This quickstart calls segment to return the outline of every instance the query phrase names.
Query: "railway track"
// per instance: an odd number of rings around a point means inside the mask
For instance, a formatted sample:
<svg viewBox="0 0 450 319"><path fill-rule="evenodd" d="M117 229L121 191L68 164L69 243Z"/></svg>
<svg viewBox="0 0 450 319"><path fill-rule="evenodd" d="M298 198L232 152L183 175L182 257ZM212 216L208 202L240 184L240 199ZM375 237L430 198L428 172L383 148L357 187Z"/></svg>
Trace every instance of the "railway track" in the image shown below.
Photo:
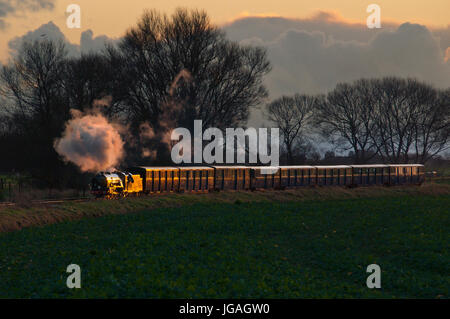
<svg viewBox="0 0 450 319"><path fill-rule="evenodd" d="M31 206L32 205L46 205L59 204L69 202L86 202L92 200L92 198L71 198L67 199L54 199L38 200L34 200L30 201ZM0 202L0 207L10 207L19 205L18 203L10 202Z"/></svg>
<svg viewBox="0 0 450 319"><path fill-rule="evenodd" d="M56 199L33 200L29 202L32 205L49 205L60 204L70 202L86 202L94 200L100 200L92 197L87 197L85 198L78 198ZM0 208L5 207L13 207L19 205L20 205L20 203L10 202L0 202ZM148 196L163 196L168 195L165 193L154 193L150 195L145 195ZM126 197L108 198L104 198L102 199L112 200L122 198L133 197L137 197L135 196L128 196ZM205 192L193 192L198 194L203 193L207 193Z"/></svg>
<svg viewBox="0 0 450 319"><path fill-rule="evenodd" d="M34 205L52 205L65 203L70 202L86 202L90 201L95 200L94 198L90 197L87 197L83 198L74 198L58 199L54 199L34 200L30 201L29 204ZM425 179L426 184L427 183L445 180L450 180L450 177L429 177ZM20 205L20 203L10 202L0 202L0 208L5 207L12 207ZM165 193L153 193L152 196L165 195L167 194ZM197 193L204 193L202 192L194 192Z"/></svg>

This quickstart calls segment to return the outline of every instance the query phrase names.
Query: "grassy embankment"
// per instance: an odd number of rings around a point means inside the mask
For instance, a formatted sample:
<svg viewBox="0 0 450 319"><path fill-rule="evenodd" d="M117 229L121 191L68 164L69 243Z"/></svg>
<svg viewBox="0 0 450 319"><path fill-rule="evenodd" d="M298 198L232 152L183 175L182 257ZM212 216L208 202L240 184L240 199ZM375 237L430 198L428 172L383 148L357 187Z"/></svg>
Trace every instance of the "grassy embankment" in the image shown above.
<svg viewBox="0 0 450 319"><path fill-rule="evenodd" d="M180 207L200 203L208 204L215 203L254 202L275 202L317 200L347 199L371 197L389 197L435 195L450 195L450 185L435 183L427 183L421 186L389 187L361 187L352 189L341 187L309 187L279 191L270 190L266 191L244 192L215 192L207 194L171 194L147 196L136 198L127 198L119 200L95 200L87 202L70 202L53 205L31 205L29 200L12 207L0 207L0 232L5 232L17 230L31 226L40 226L64 221L75 220L88 217L96 217L114 214L123 214L164 207Z"/></svg>
<svg viewBox="0 0 450 319"><path fill-rule="evenodd" d="M199 195L180 194L119 201L101 201L44 207L4 209L0 211L0 222L5 231L24 226L66 220L57 224L0 234L0 297L245 297L388 297L449 298L450 281L449 229L450 186L429 184L421 187L367 188L352 189L336 188L317 188L287 191L230 193ZM382 289L372 291L366 287L366 266L373 263L380 265L382 272ZM80 264L82 271L82 289L70 290L65 285L67 264ZM76 221L83 217L105 215ZM13 226L19 219L24 224Z"/></svg>

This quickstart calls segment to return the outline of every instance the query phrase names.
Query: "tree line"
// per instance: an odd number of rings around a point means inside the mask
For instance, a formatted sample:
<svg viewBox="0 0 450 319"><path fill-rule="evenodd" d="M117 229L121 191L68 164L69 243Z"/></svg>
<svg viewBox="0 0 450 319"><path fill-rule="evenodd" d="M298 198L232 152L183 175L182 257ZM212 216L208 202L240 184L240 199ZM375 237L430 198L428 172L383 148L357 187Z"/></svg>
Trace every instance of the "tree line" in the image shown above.
<svg viewBox="0 0 450 319"><path fill-rule="evenodd" d="M135 26L131 27L117 46L107 45L102 52L83 54L78 57L69 57L64 42L44 39L23 43L16 55L0 68L0 169L26 171L54 188L84 184L87 176L82 174L72 164L64 162L54 149L54 141L61 136L72 110L86 112L103 100L108 105L99 110L107 119L127 126L125 165L150 163L141 150L146 148L158 151L152 164L170 164L170 153L164 136L174 127L193 128L194 119L201 119L204 127L243 127L248 120L250 107L267 103L268 92L264 84L264 76L270 72L271 67L265 48L244 45L228 40L224 32L212 23L205 11L178 9L170 16L153 11L146 11ZM414 161L423 162L448 148L450 90L439 90L412 79L386 78L361 80L351 84L338 84L335 89L326 95L281 97L267 105L267 116L280 130L284 150L289 163L293 164L299 153L312 152L315 137L332 141L341 148L353 151L355 162L364 163L379 155L386 162ZM154 134L143 134L143 128L150 128Z"/></svg>
<svg viewBox="0 0 450 319"><path fill-rule="evenodd" d="M341 151L351 151L354 163L368 163L374 159L387 163L424 163L439 154L449 149L450 117L450 89L440 90L414 79L393 77L387 77L379 79L361 79L352 83L339 83L329 94L312 96L297 94L293 96L283 96L267 105L267 117L279 127L282 134L286 157L289 164L294 164L294 153L305 153L314 136L323 138L335 145L335 148Z"/></svg>

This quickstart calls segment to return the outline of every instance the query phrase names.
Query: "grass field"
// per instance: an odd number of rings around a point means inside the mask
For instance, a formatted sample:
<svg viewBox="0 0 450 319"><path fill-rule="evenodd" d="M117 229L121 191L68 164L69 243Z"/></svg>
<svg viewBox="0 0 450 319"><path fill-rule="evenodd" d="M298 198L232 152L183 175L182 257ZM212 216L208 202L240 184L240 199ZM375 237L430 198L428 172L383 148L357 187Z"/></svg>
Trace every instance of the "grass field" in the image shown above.
<svg viewBox="0 0 450 319"><path fill-rule="evenodd" d="M437 178L432 182L439 184L450 184L450 178L448 177L444 178Z"/></svg>
<svg viewBox="0 0 450 319"><path fill-rule="evenodd" d="M213 201L191 200L191 205L142 210L138 213L112 215L59 223L43 227L32 227L13 232L0 234L0 297L34 298L39 297L133 297L153 298L157 297L178 298L306 298L310 297L389 298L448 298L450 285L449 220L450 197L446 195L414 194L396 190L395 198L384 193L372 198L360 197L341 199L317 200L299 199L289 195L294 200L283 202L275 200L247 201L245 195L236 201ZM72 263L80 265L82 272L82 288L74 290L66 288L66 266ZM366 284L366 266L373 263L380 265L382 273L382 289L367 289ZM185 198L181 194L178 201L183 202Z"/></svg>

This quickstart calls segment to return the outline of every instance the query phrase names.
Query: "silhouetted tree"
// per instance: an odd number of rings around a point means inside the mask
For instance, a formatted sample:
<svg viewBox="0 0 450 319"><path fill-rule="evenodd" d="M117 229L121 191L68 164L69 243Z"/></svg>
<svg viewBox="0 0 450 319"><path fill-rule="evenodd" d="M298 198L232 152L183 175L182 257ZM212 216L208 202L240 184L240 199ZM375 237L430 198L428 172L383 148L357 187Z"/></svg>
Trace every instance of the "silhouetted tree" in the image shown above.
<svg viewBox="0 0 450 319"><path fill-rule="evenodd" d="M319 97L315 107L315 122L321 129L323 135L331 141L340 145L343 150L353 149L356 163L366 163L374 155L371 151L373 147L368 129L368 124L372 115L372 110L369 106L370 101L368 99L367 92L369 88L369 82L366 80L360 80L352 84L340 83L328 95Z"/></svg>
<svg viewBox="0 0 450 319"><path fill-rule="evenodd" d="M350 145L357 163L363 163L378 155L384 162L395 163L408 162L413 152L415 161L423 163L439 153L449 148L449 91L439 91L431 86L413 79L406 79L394 77L387 77L380 79L362 79L351 84L338 84L335 89L326 96L321 98L317 104L315 116L315 122L322 127L325 136L329 137L338 136L337 142Z"/></svg>
<svg viewBox="0 0 450 319"><path fill-rule="evenodd" d="M333 151L326 151L324 157L325 160L333 160L335 157L335 152Z"/></svg>
<svg viewBox="0 0 450 319"><path fill-rule="evenodd" d="M114 69L110 66L109 61L105 56L99 53L90 53L88 54L83 54L78 58L72 58L66 61L65 65L64 84L65 92L71 108L83 110L92 107L95 101L108 96L112 94L113 90L113 85ZM109 108L106 108L105 113L113 111Z"/></svg>
<svg viewBox="0 0 450 319"><path fill-rule="evenodd" d="M408 162L410 158L410 154L415 151L415 161L424 163L440 152L448 148L449 126L449 103L448 92L439 92L431 86L413 79L405 79L393 77L370 80L370 88L366 94L371 99L367 106L372 110L371 115L367 124L372 143L376 148L377 152L385 161L393 163Z"/></svg>
<svg viewBox="0 0 450 319"><path fill-rule="evenodd" d="M20 148L16 154L16 160L32 170L45 172L44 176L52 183L55 179L55 174L50 174L57 171L57 167L61 166L53 147L53 138L61 131L70 111L64 97L62 81L66 51L63 42L42 41L25 42L20 49L17 56L7 65L3 66L0 73L0 93L4 96L8 106L6 110L14 126L13 130L20 139Z"/></svg>
<svg viewBox="0 0 450 319"><path fill-rule="evenodd" d="M243 46L227 39L223 31L211 23L209 18L204 11L177 9L171 17L152 11L147 11L135 26L128 31L117 49L110 47L108 51L110 62L115 71L114 106L115 110L125 115L134 128L147 121L156 133L180 126L192 129L194 119L202 119L204 128L213 126L221 128L237 126L246 122L250 106L259 104L268 95L262 83L263 77L270 69L265 50L258 47Z"/></svg>
<svg viewBox="0 0 450 319"><path fill-rule="evenodd" d="M443 91L436 91L428 86L424 86L424 90L431 91L428 95L429 98L424 100L419 99L418 116L413 126L413 130L415 158L415 162L420 163L425 163L430 159L450 148L449 138L450 134L450 89Z"/></svg>
<svg viewBox="0 0 450 319"><path fill-rule="evenodd" d="M309 125L312 118L312 112L316 99L314 96L302 95L298 94L291 97L283 96L267 105L268 119L275 123L280 130L283 139L283 143L286 148L288 164L293 164L294 153L293 155L295 144L304 142L305 132Z"/></svg>

